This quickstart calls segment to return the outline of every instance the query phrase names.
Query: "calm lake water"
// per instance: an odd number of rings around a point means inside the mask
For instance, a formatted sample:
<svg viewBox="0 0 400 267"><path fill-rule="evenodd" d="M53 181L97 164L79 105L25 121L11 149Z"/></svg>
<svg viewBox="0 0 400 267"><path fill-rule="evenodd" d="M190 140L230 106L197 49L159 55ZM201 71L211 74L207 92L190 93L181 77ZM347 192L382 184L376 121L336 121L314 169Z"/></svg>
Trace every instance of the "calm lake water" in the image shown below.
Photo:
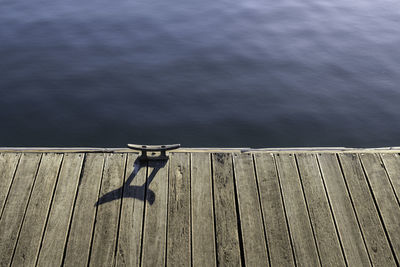
<svg viewBox="0 0 400 267"><path fill-rule="evenodd" d="M355 147L400 146L400 0L371 1L367 0L312 0L308 1L290 0L273 1L253 0L232 1L220 0L193 1L189 0L119 0L115 1L95 0L38 0L34 1L2 0L0 6L0 146L85 146L122 147L127 143L180 143L187 147L213 146L228 147L350 146Z"/></svg>

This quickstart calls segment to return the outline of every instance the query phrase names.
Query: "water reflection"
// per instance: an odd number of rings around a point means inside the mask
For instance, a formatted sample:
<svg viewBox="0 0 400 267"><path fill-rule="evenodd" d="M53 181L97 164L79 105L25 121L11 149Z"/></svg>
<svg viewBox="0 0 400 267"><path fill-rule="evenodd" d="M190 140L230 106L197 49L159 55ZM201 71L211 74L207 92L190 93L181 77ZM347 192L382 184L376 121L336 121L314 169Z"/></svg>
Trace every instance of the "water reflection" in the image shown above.
<svg viewBox="0 0 400 267"><path fill-rule="evenodd" d="M123 146L126 142L147 143L181 143L187 146L240 146L265 147L288 146L371 146L398 145L397 137L400 132L400 120L398 112L400 69L399 37L400 3L395 1L376 2L366 1L309 1L305 3L291 0L268 3L258 0L233 2L223 1L124 1L112 2L101 0L81 2L43 0L34 2L10 1L0 2L0 119L3 129L0 133L0 146Z"/></svg>

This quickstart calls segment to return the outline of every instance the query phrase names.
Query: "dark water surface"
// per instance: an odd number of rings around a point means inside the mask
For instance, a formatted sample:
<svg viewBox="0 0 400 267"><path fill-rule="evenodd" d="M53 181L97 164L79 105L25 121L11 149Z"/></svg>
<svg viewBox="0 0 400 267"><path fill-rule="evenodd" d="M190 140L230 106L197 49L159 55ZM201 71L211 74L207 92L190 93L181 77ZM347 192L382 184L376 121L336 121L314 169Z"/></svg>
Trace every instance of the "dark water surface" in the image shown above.
<svg viewBox="0 0 400 267"><path fill-rule="evenodd" d="M400 146L400 0L371 1L367 0L312 0L308 1L290 0L275 1L253 0L234 1L218 0L195 1L191 0L118 0L114 1L96 0L38 0L34 1L2 0L0 6L0 146L85 146L120 147L128 143L180 143L187 147L212 146L256 147L319 146Z"/></svg>

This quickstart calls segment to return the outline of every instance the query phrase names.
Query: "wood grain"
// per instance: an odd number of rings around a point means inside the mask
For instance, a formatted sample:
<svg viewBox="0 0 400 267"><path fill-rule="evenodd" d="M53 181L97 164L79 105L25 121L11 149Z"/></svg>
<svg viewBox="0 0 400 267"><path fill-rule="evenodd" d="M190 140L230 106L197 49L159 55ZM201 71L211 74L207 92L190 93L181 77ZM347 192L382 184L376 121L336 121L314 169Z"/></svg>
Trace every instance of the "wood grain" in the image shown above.
<svg viewBox="0 0 400 267"><path fill-rule="evenodd" d="M264 229L261 211L259 195L257 185L254 169L253 159L251 154L239 154L235 153L233 156L234 170L240 217L241 225L241 230L243 242L244 257L246 266L269 266L267 250Z"/></svg>
<svg viewBox="0 0 400 267"><path fill-rule="evenodd" d="M358 222L351 201L341 170L339 163L335 154L318 154L318 158L320 165L323 178L331 205L343 249L348 266L369 266L371 265Z"/></svg>
<svg viewBox="0 0 400 267"><path fill-rule="evenodd" d="M46 222L47 217L51 203L54 190L57 180L59 171L63 156L62 154L45 153L42 158L30 199L21 230L19 239L17 244L12 263L12 266L35 266L37 257L41 242Z"/></svg>
<svg viewBox="0 0 400 267"><path fill-rule="evenodd" d="M20 227L21 227L30 195L36 176L37 171L41 157L41 154L33 153L22 154L13 182L11 186L7 200L4 207L2 216L0 220L0 266L10 266L12 255L19 235Z"/></svg>
<svg viewBox="0 0 400 267"><path fill-rule="evenodd" d="M169 178L168 210L167 237L167 266L191 266L191 258L190 213L190 154L186 153L171 153L170 157Z"/></svg>
<svg viewBox="0 0 400 267"><path fill-rule="evenodd" d="M168 168L169 164L161 161L149 162L148 169L147 185L145 209L144 228L143 238L142 259L141 266L165 266L166 244L167 218L167 213L168 209L167 205L168 197Z"/></svg>
<svg viewBox="0 0 400 267"><path fill-rule="evenodd" d="M139 266L140 264L141 243L142 237L143 212L144 208L146 179L147 164L146 162L142 163L137 160L138 155L131 153L128 155L123 193L121 213L120 226L116 260L116 266Z"/></svg>
<svg viewBox="0 0 400 267"><path fill-rule="evenodd" d="M295 266L294 258L288 230L286 217L282 199L280 184L277 174L274 158L271 153L256 153L254 156L258 181L265 230L266 232L270 262L271 266Z"/></svg>
<svg viewBox="0 0 400 267"><path fill-rule="evenodd" d="M381 215L385 228L387 232L396 257L399 263L400 259L400 207L388 177L378 154L360 154L361 161L367 176L371 188Z"/></svg>
<svg viewBox="0 0 400 267"><path fill-rule="evenodd" d="M322 266L346 266L345 261L337 234L333 218L320 172L316 156L312 154L301 154L296 155L299 168L300 176L303 187L311 221L314 230Z"/></svg>
<svg viewBox="0 0 400 267"><path fill-rule="evenodd" d="M85 154L73 149L39 153L1 152L0 157L0 266L202 266L296 266L398 266L400 247L400 205L399 198L400 156L392 150L292 149L180 149L170 153L169 161L153 161L145 162L137 160L138 154L130 151L112 149L92 150Z"/></svg>
<svg viewBox="0 0 400 267"><path fill-rule="evenodd" d="M232 155L227 153L213 153L212 156L214 195L215 220L216 228L215 227L217 244L217 265L237 266L241 266L241 254L239 242L238 225L238 220L236 212L235 196L234 191L234 183L232 161Z"/></svg>
<svg viewBox="0 0 400 267"><path fill-rule="evenodd" d="M387 239L376 208L361 165L359 160L356 154L339 154L339 158L343 169L344 174L354 206L363 234L366 245L373 265L380 266L395 266L396 264Z"/></svg>
<svg viewBox="0 0 400 267"><path fill-rule="evenodd" d="M216 266L216 257L215 236L214 221L213 198L210 153L191 153L191 195L192 217L192 242L193 266Z"/></svg>
<svg viewBox="0 0 400 267"><path fill-rule="evenodd" d="M95 204L98 199L103 170L104 160L104 156L103 152L98 154L86 154L79 186L69 233L66 246L66 250L64 260L64 266L69 266L73 267L80 266L87 266L88 262L90 249L91 245L92 233L96 211L96 206Z"/></svg>
<svg viewBox="0 0 400 267"><path fill-rule="evenodd" d="M383 161L389 177L397 198L398 202L400 201L400 156L399 154L389 153L384 153L380 155Z"/></svg>
<svg viewBox="0 0 400 267"><path fill-rule="evenodd" d="M310 221L299 176L296 165L295 159L293 154L275 154L278 173L282 189L283 198L287 216L296 262L297 266L319 266L320 264L316 245L313 232Z"/></svg>
<svg viewBox="0 0 400 267"><path fill-rule="evenodd" d="M45 234L43 238L42 244L38 260L37 266L60 266L62 263L63 253L67 237L75 199L84 156L84 154L80 154L66 153L64 156L53 201L50 212Z"/></svg>
<svg viewBox="0 0 400 267"><path fill-rule="evenodd" d="M90 257L90 266L114 266L115 262L115 252L119 222L121 203L123 181L124 181L126 158L126 154L116 153L111 153L106 155L102 181L99 199L97 203L98 207L96 218L91 252Z"/></svg>
<svg viewBox="0 0 400 267"><path fill-rule="evenodd" d="M2 213L7 196L18 164L21 154L17 153L0 153L0 208L0 219Z"/></svg>

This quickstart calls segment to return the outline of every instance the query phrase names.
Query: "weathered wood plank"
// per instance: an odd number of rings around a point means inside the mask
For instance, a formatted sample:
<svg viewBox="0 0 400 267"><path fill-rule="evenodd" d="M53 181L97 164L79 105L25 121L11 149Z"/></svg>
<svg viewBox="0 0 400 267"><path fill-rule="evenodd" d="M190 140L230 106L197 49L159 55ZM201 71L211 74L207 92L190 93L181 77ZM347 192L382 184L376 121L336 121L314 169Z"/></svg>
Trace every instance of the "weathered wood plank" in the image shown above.
<svg viewBox="0 0 400 267"><path fill-rule="evenodd" d="M245 152L258 153L294 153L298 152L305 153L337 153L341 152L358 153L400 153L400 147L390 147L368 148L359 148L337 147L295 147L273 148L250 148L246 147L238 148L216 147L186 148L181 147L173 151L176 152L186 152L191 153L195 152L218 153L235 153L233 152L241 153ZM0 147L0 153L7 153L11 152L22 153L43 153L47 152L58 153L128 153L132 152L132 149L126 148L106 148L84 147Z"/></svg>
<svg viewBox="0 0 400 267"><path fill-rule="evenodd" d="M10 266L12 256L18 237L19 233L28 203L30 195L36 176L37 171L42 154L38 154L22 154L18 167L16 171L14 180L11 186L7 201L6 201L0 223L0 266Z"/></svg>
<svg viewBox="0 0 400 267"><path fill-rule="evenodd" d="M170 153L169 182L167 225L167 266L191 266L191 256L190 217L190 154L186 153Z"/></svg>
<svg viewBox="0 0 400 267"><path fill-rule="evenodd" d="M264 221L264 225L266 232L270 262L271 266L294 266L294 261L287 224L284 208L282 200L281 190L276 170L275 162L272 153L255 153L254 158L256 167L262 210Z"/></svg>
<svg viewBox="0 0 400 267"><path fill-rule="evenodd" d="M246 266L269 266L269 264L265 236L261 211L260 202L254 168L253 158L251 154L239 154L235 153L233 156L233 162L239 210L243 243L244 257Z"/></svg>
<svg viewBox="0 0 400 267"><path fill-rule="evenodd" d="M384 153L380 155L383 161L392 185L394 190L397 197L397 200L400 201L400 155L396 153L397 154L389 153Z"/></svg>
<svg viewBox="0 0 400 267"><path fill-rule="evenodd" d="M232 150L227 153L218 153L214 150L199 150L189 155L187 149L172 153L166 167L163 162L135 164L136 153L119 154L126 158L127 166L119 168L119 175L110 169L119 164L107 163L104 170L104 154L88 153L84 164L83 153L65 153L62 163L56 159L63 156L55 153L42 156L41 154L0 153L0 244L0 266L18 265L65 266L109 265L113 266L172 265L214 266L218 265L269 265L273 266L314 265L344 265L344 258L348 266L397 266L399 257L400 208L399 204L400 156L390 151L381 155L370 152L360 155L346 151L336 156L332 151L316 156L314 151L298 151L293 157L293 152L285 151L276 156L280 178L271 151L257 151L253 156ZM311 250L318 260L305 260L307 253L299 256L299 242L303 251ZM119 176L119 184L106 183L107 177L114 179ZM109 153L106 158L117 157L115 153ZM94 205L99 200L99 206Z"/></svg>
<svg viewBox="0 0 400 267"><path fill-rule="evenodd" d="M339 154L339 158L342 166L344 175L354 206L367 248L369 254L373 265L378 266L395 266L396 264L394 259L387 239L377 211L360 162L356 154Z"/></svg>
<svg viewBox="0 0 400 267"><path fill-rule="evenodd" d="M213 199L212 184L210 153L191 153L191 195L192 217L192 258L193 266L197 267L208 266L216 266L216 258L215 237L214 220Z"/></svg>
<svg viewBox="0 0 400 267"><path fill-rule="evenodd" d="M92 246L90 257L90 266L114 266L115 262L115 252L120 215L122 190L125 172L126 154L116 153L110 153L106 155L99 200L97 201L98 208L95 222Z"/></svg>
<svg viewBox="0 0 400 267"><path fill-rule="evenodd" d="M19 153L0 153L0 219L2 213L7 196L13 179L21 154Z"/></svg>
<svg viewBox="0 0 400 267"><path fill-rule="evenodd" d="M333 218L327 197L316 157L316 155L310 154L305 154L301 153L296 155L299 168L300 178L301 179L311 221L313 227L321 261L322 266L346 266L345 261L337 234Z"/></svg>
<svg viewBox="0 0 400 267"><path fill-rule="evenodd" d="M331 205L343 249L348 266L369 266L371 265L363 239L351 201L346 186L336 155L337 154L318 154L318 158L320 165L323 178Z"/></svg>
<svg viewBox="0 0 400 267"><path fill-rule="evenodd" d="M306 205L294 156L293 154L277 154L275 155L278 174L282 188L283 200L286 210L287 217L293 246L294 246L295 259L298 266L319 266L320 264L316 245Z"/></svg>
<svg viewBox="0 0 400 267"><path fill-rule="evenodd" d="M38 259L37 266L61 266L66 241L75 199L84 156L84 154L72 153L65 153L55 192L54 197L49 216Z"/></svg>
<svg viewBox="0 0 400 267"><path fill-rule="evenodd" d="M386 230L388 234L390 242L393 248L397 260L400 261L400 208L386 172L378 154L360 154L361 161L365 171L374 196Z"/></svg>
<svg viewBox="0 0 400 267"><path fill-rule="evenodd" d="M137 160L138 155L133 153L128 154L122 202L119 236L117 251L116 264L118 266L140 266L140 261L143 217L145 194L147 163L142 163Z"/></svg>
<svg viewBox="0 0 400 267"><path fill-rule="evenodd" d="M63 156L62 154L45 153L42 158L37 175L25 216L12 262L12 266L35 266L48 214L51 203L54 190L57 180L59 171Z"/></svg>
<svg viewBox="0 0 400 267"><path fill-rule="evenodd" d="M239 244L238 223L235 200L234 187L232 160L232 155L227 153L213 153L212 156L213 176L214 194L215 221L216 227L217 253L217 265L237 266L241 266L241 253Z"/></svg>
<svg viewBox="0 0 400 267"><path fill-rule="evenodd" d="M162 161L156 162L148 162L148 172L146 184L147 184L146 193L145 213L144 224L143 243L142 254L142 266L165 266L166 244L167 218L168 182L168 168L169 164Z"/></svg>
<svg viewBox="0 0 400 267"><path fill-rule="evenodd" d="M83 168L81 178L79 182L78 192L75 204L69 235L67 240L64 265L73 267L80 266L87 266L92 236L92 232L93 228L96 211L96 207L95 204L98 198L104 163L104 154L101 153L97 154L86 154Z"/></svg>

